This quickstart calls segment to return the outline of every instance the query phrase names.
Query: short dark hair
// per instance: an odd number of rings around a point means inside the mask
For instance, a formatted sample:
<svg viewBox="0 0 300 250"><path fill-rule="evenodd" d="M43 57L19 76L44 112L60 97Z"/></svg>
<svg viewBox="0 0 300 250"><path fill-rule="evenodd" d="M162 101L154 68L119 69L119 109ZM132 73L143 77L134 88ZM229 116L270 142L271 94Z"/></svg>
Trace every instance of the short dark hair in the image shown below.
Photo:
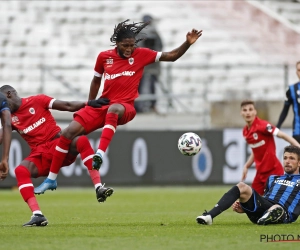
<svg viewBox="0 0 300 250"><path fill-rule="evenodd" d="M251 104L255 106L255 102L254 101L249 99L246 99L242 101L240 107L244 107L243 106Z"/></svg>
<svg viewBox="0 0 300 250"><path fill-rule="evenodd" d="M298 160L300 160L300 148L297 146L291 145L289 145L284 148L284 153L287 152L289 153L293 153L297 155L298 156Z"/></svg>
<svg viewBox="0 0 300 250"><path fill-rule="evenodd" d="M110 41L116 45L116 42L119 42L127 38L134 38L135 40L135 45L139 42L146 39L146 38L135 39L142 29L146 27L149 23L150 22L141 22L129 24L126 23L130 20L128 19L124 21L115 26L113 35L111 36Z"/></svg>
<svg viewBox="0 0 300 250"><path fill-rule="evenodd" d="M4 85L0 87L0 92L5 93L10 90L11 90L15 89L11 86L9 85Z"/></svg>

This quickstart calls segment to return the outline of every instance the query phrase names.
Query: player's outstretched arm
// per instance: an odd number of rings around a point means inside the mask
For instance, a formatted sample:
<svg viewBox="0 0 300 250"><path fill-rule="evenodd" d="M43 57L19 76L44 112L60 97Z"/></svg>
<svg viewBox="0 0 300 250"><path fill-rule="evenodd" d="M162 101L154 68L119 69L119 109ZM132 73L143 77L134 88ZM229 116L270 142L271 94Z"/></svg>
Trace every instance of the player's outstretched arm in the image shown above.
<svg viewBox="0 0 300 250"><path fill-rule="evenodd" d="M175 61L183 55L189 48L192 44L196 42L198 38L202 35L202 30L199 31L195 29L194 29L186 34L186 41L179 47L169 52L163 52L159 60L162 61L170 61L174 62Z"/></svg>
<svg viewBox="0 0 300 250"><path fill-rule="evenodd" d="M89 99L87 100L92 100L96 99L101 83L101 77L94 76L91 82L90 86Z"/></svg>
<svg viewBox="0 0 300 250"><path fill-rule="evenodd" d="M0 179L3 180L7 177L9 168L8 162L10 146L11 144L11 136L12 132L11 123L11 114L9 110L3 110L1 113L1 121L3 129L3 142L2 157L0 165Z"/></svg>
<svg viewBox="0 0 300 250"><path fill-rule="evenodd" d="M284 139L284 140L293 145L296 146L300 147L300 145L294 138L289 135L285 133L280 130L279 131L277 135L277 137Z"/></svg>

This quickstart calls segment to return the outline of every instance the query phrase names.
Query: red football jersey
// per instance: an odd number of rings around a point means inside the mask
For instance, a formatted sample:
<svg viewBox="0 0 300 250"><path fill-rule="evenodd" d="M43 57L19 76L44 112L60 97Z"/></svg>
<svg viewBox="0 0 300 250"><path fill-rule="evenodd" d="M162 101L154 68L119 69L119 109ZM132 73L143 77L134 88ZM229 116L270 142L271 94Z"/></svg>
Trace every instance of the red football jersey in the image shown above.
<svg viewBox="0 0 300 250"><path fill-rule="evenodd" d="M153 51L147 48L136 48L132 54L130 58L124 58L120 57L117 53L117 48L101 52L98 56L94 70L95 70L95 76L99 77L103 76L104 80L104 88L101 97L104 97L110 99L110 103L132 102L139 96L138 91L138 87L143 74L144 67L149 64L159 61L162 52Z"/></svg>
<svg viewBox="0 0 300 250"><path fill-rule="evenodd" d="M12 125L12 129L17 131L29 145L32 148L40 144L48 141L61 131L61 129L56 123L49 109L51 109L53 102L56 100L46 95L42 95L31 96L26 98L22 98L22 103L18 110L11 114Z"/></svg>
<svg viewBox="0 0 300 250"><path fill-rule="evenodd" d="M243 130L243 135L248 144L252 149L254 155L254 159L256 167L258 173L264 173L269 172L276 168L283 168L281 164L276 155L276 148L275 144L274 135L277 135L279 130L278 128L270 124L268 121L262 120L256 117L252 124L249 130L247 124Z"/></svg>

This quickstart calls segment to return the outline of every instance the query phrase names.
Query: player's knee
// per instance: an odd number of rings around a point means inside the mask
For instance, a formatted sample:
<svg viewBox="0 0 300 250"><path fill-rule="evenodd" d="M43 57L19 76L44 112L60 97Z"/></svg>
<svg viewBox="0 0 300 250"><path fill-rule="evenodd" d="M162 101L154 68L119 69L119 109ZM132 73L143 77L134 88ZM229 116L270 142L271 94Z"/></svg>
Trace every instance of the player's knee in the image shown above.
<svg viewBox="0 0 300 250"><path fill-rule="evenodd" d="M118 115L119 117L123 115L125 111L125 107L123 105L119 104L112 104L108 109L108 113L114 113Z"/></svg>
<svg viewBox="0 0 300 250"><path fill-rule="evenodd" d="M241 194L246 192L250 190L248 189L251 189L251 187L243 182L239 182L237 185L237 186L239 189Z"/></svg>
<svg viewBox="0 0 300 250"><path fill-rule="evenodd" d="M19 166L15 168L15 175L17 180L24 177L29 177L30 179L30 173L28 169L26 167L22 166Z"/></svg>

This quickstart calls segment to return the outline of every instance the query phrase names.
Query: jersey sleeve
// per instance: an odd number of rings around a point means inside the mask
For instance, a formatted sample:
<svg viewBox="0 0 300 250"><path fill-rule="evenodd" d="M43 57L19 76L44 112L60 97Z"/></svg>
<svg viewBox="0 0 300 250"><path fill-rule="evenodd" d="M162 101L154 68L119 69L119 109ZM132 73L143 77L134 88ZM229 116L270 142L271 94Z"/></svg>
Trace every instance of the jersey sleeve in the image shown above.
<svg viewBox="0 0 300 250"><path fill-rule="evenodd" d="M288 105L292 105L293 101L291 94L291 92L290 88L286 91L286 95L285 104Z"/></svg>
<svg viewBox="0 0 300 250"><path fill-rule="evenodd" d="M5 110L10 110L8 104L6 97L1 93L0 94L0 112L4 111Z"/></svg>
<svg viewBox="0 0 300 250"><path fill-rule="evenodd" d="M260 125L260 129L263 134L271 134L275 136L278 134L279 130L278 128L267 121L261 120Z"/></svg>
<svg viewBox="0 0 300 250"><path fill-rule="evenodd" d="M157 62L158 62L161 56L162 52L158 52L147 48L140 48L140 50L141 50L144 63L145 66L152 63Z"/></svg>
<svg viewBox="0 0 300 250"><path fill-rule="evenodd" d="M100 53L97 58L96 63L94 69L94 75L98 77L101 77L104 72L103 58L102 53Z"/></svg>
<svg viewBox="0 0 300 250"><path fill-rule="evenodd" d="M42 94L38 95L35 96L35 97L39 103L41 105L46 109L52 109L52 106L54 102L56 99L46 95Z"/></svg>

